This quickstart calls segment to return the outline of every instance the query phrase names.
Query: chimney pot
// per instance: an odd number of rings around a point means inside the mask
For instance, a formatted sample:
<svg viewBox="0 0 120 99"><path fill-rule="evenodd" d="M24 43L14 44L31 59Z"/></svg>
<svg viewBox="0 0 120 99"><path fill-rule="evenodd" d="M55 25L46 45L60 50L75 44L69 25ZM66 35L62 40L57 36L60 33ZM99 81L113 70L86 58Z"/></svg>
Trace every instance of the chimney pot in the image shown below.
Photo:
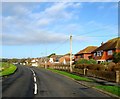
<svg viewBox="0 0 120 99"><path fill-rule="evenodd" d="M102 41L101 45L105 44L103 43Z"/></svg>

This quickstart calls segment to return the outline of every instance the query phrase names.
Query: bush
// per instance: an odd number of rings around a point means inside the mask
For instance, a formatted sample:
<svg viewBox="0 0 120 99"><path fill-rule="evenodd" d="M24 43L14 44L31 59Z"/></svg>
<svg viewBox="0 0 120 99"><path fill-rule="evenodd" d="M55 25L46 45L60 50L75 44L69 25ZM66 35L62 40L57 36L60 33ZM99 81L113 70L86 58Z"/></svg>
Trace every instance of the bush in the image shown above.
<svg viewBox="0 0 120 99"><path fill-rule="evenodd" d="M90 64L97 64L96 60L92 59L88 60L90 61Z"/></svg>
<svg viewBox="0 0 120 99"><path fill-rule="evenodd" d="M82 69L86 68L90 70L99 70L104 71L105 70L105 66L100 64L77 64L76 63L75 68Z"/></svg>
<svg viewBox="0 0 120 99"><path fill-rule="evenodd" d="M118 63L120 62L120 52L117 53L116 51L113 55L113 62Z"/></svg>
<svg viewBox="0 0 120 99"><path fill-rule="evenodd" d="M85 59L81 59L79 60L74 64L97 64L96 60L92 59L89 60Z"/></svg>
<svg viewBox="0 0 120 99"><path fill-rule="evenodd" d="M108 62L104 62L100 64L104 65L108 65L110 63Z"/></svg>
<svg viewBox="0 0 120 99"><path fill-rule="evenodd" d="M89 64L91 63L87 60L85 59L81 59L77 61L76 64Z"/></svg>

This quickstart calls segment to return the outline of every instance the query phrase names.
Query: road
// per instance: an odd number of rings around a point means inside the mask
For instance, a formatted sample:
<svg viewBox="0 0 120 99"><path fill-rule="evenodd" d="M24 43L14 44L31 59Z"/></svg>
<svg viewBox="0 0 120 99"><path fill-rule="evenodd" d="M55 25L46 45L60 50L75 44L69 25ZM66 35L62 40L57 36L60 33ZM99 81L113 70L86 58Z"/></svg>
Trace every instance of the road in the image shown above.
<svg viewBox="0 0 120 99"><path fill-rule="evenodd" d="M4 78L3 77L2 86L2 97L32 97L34 96L33 91L34 86L33 83L34 85L32 73L28 67L17 65L18 68L16 72L15 73L15 74L8 76L10 77Z"/></svg>
<svg viewBox="0 0 120 99"><path fill-rule="evenodd" d="M3 85L2 83L3 88L2 93L3 93L3 97L109 97L107 95L97 91L91 88L90 88L83 86L68 78L58 74L52 72L41 68L40 69L35 67L30 68L28 67L17 65L18 67L18 69L15 74L12 75L4 79L3 80Z"/></svg>

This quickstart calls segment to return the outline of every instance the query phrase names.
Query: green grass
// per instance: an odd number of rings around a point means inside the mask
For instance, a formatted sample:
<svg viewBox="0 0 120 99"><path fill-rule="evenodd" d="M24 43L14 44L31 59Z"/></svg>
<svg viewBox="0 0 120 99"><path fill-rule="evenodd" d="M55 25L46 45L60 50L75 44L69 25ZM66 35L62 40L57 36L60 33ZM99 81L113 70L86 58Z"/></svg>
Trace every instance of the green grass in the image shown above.
<svg viewBox="0 0 120 99"><path fill-rule="evenodd" d="M56 70L48 68L50 69L47 69L57 73L67 76L76 80L83 81L87 81L92 82L93 80L83 77L78 76L64 71Z"/></svg>
<svg viewBox="0 0 120 99"><path fill-rule="evenodd" d="M6 76L11 74L14 73L17 68L15 65L3 62L0 62L0 76Z"/></svg>
<svg viewBox="0 0 120 99"><path fill-rule="evenodd" d="M96 86L96 88L104 90L111 93L116 95L119 96L120 96L120 87L116 86L112 86L100 85L101 86Z"/></svg>

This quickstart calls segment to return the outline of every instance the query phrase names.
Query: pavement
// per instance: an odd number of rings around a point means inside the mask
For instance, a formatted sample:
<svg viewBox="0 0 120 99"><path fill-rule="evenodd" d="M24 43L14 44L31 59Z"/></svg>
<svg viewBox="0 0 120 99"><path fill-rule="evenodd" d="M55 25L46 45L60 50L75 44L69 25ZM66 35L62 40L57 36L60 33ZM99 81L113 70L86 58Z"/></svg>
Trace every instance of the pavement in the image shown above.
<svg viewBox="0 0 120 99"><path fill-rule="evenodd" d="M40 97L102 97L106 98L111 97L110 95L103 93L97 90L90 87L86 86L62 75L56 74L58 73L51 72L51 71L40 68L32 67L32 68L19 65L17 65L18 69L14 74L9 76L5 78L3 78L2 85L2 96L5 97L34 97L32 98Z"/></svg>
<svg viewBox="0 0 120 99"><path fill-rule="evenodd" d="M120 83L110 82L102 79L91 77L86 77L91 79L95 81L94 82L93 84L102 85L106 85L115 86L119 86L120 88Z"/></svg>

